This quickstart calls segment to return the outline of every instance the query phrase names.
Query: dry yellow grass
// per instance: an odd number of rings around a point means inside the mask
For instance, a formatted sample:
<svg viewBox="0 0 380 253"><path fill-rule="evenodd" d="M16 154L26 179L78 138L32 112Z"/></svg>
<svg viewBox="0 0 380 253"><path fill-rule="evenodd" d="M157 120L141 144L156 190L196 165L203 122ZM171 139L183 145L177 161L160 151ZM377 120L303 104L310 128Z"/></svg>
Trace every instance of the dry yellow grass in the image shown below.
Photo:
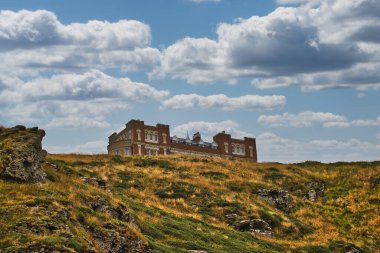
<svg viewBox="0 0 380 253"><path fill-rule="evenodd" d="M40 190L64 194L64 199L77 207L83 206L83 196L101 195L107 197L114 205L123 204L127 205L140 224L142 230L131 228L133 232L157 248L157 252L176 252L170 250L176 247L189 247L195 241L207 249L204 243L207 237L225 245L209 247L210 252L222 252L239 242L241 252L276 252L276 244L284 252L309 252L307 247L321 247L327 252L337 240L355 244L362 249L376 251L380 239L379 186L373 183L374 178L379 180L380 164L355 163L351 164L328 164L310 163L298 164L254 163L242 161L177 155L164 157L139 157L123 158L100 155L91 156L74 154L66 155L53 154L47 157L52 162L59 162L74 172L70 173L56 173L59 180L38 185L14 185L0 184L0 192L7 192L11 197L4 198L0 196L2 206L14 206L36 199ZM227 222L225 215L231 213L238 213L240 219L259 218L266 219L274 225L274 237L265 237L259 236L249 237L244 233L236 232ZM281 188L289 191L292 197L294 206L291 214L285 214L278 210L255 194L258 188ZM306 183L314 181L324 182L326 186L324 194L315 203L302 199L308 190ZM110 191L82 183L81 176L94 177L106 180ZM102 216L85 218L88 223L96 226L101 224ZM63 208L62 202L55 200L51 203L58 209ZM76 210L71 210L71 216L77 215ZM179 197L170 197L176 193ZM93 240L86 235L88 240Z"/></svg>

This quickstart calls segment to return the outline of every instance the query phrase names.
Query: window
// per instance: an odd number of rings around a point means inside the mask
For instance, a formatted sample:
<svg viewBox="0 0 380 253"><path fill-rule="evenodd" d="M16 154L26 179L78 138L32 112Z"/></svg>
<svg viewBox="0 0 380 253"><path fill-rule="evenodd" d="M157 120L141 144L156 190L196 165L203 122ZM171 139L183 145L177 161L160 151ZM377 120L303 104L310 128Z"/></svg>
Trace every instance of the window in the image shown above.
<svg viewBox="0 0 380 253"><path fill-rule="evenodd" d="M131 151L130 147L126 147L125 150L125 155L131 155Z"/></svg>
<svg viewBox="0 0 380 253"><path fill-rule="evenodd" d="M229 153L228 148L228 143L225 142L224 144L225 148L225 153Z"/></svg>
<svg viewBox="0 0 380 253"><path fill-rule="evenodd" d="M150 149L146 148L146 155L150 155L151 153L150 154Z"/></svg>
<svg viewBox="0 0 380 253"><path fill-rule="evenodd" d="M154 131L145 131L145 141L148 142L158 143L158 133Z"/></svg>
<svg viewBox="0 0 380 253"><path fill-rule="evenodd" d="M138 154L141 155L141 145L138 145Z"/></svg>
<svg viewBox="0 0 380 253"><path fill-rule="evenodd" d="M158 150L153 150L153 155L158 155Z"/></svg>
<svg viewBox="0 0 380 253"><path fill-rule="evenodd" d="M139 129L137 129L137 138L140 142L141 138L141 130Z"/></svg>

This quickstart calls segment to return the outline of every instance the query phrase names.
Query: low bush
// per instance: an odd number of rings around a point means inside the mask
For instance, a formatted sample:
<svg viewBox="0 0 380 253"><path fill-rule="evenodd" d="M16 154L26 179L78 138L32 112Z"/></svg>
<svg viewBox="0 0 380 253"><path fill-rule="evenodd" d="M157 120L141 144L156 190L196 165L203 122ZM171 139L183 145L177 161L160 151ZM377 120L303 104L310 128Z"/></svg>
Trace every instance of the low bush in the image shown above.
<svg viewBox="0 0 380 253"><path fill-rule="evenodd" d="M149 158L141 158L143 159L138 159L134 161L134 166L139 167L159 167L168 170L174 170L175 168L171 163L165 160Z"/></svg>
<svg viewBox="0 0 380 253"><path fill-rule="evenodd" d="M223 180L229 178L229 176L221 172L213 171L208 171L206 172L201 172L200 175L204 177L209 178L216 180Z"/></svg>
<svg viewBox="0 0 380 253"><path fill-rule="evenodd" d="M174 199L179 198L184 198L184 199L188 198L196 192L196 188L194 185L186 183L187 182L172 182L171 185L161 189L156 190L155 194L161 198L170 198Z"/></svg>

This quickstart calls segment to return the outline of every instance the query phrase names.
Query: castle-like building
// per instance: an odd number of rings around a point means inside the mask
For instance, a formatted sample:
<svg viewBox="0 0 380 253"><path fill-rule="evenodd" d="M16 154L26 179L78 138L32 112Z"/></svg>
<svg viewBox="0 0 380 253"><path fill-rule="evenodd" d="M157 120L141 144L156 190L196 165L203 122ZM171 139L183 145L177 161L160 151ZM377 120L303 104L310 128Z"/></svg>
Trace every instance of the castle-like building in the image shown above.
<svg viewBox="0 0 380 253"><path fill-rule="evenodd" d="M257 162L256 140L253 138L244 137L244 139L237 139L233 138L224 131L215 135L212 143L203 141L199 132L195 133L191 140L188 135L186 138L180 138L176 136L170 136L170 129L169 125L159 124L155 126L144 125L144 121L136 120L131 120L126 124L126 128L117 134L116 132L109 136L108 154L121 155L156 155L181 154L190 154L214 157L233 157L251 160Z"/></svg>

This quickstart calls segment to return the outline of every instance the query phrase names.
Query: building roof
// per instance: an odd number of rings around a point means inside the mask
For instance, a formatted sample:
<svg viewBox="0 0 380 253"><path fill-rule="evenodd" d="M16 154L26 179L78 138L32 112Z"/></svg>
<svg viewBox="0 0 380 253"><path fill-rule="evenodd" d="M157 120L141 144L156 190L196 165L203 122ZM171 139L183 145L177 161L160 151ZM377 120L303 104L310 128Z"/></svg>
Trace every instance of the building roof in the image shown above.
<svg viewBox="0 0 380 253"><path fill-rule="evenodd" d="M219 146L215 143L217 142L211 142L213 143L203 141L202 139L198 141L191 140L188 135L187 138L180 138L175 135L174 136L170 138L172 142L177 143L179 143L189 145L205 147L212 148L216 148Z"/></svg>

